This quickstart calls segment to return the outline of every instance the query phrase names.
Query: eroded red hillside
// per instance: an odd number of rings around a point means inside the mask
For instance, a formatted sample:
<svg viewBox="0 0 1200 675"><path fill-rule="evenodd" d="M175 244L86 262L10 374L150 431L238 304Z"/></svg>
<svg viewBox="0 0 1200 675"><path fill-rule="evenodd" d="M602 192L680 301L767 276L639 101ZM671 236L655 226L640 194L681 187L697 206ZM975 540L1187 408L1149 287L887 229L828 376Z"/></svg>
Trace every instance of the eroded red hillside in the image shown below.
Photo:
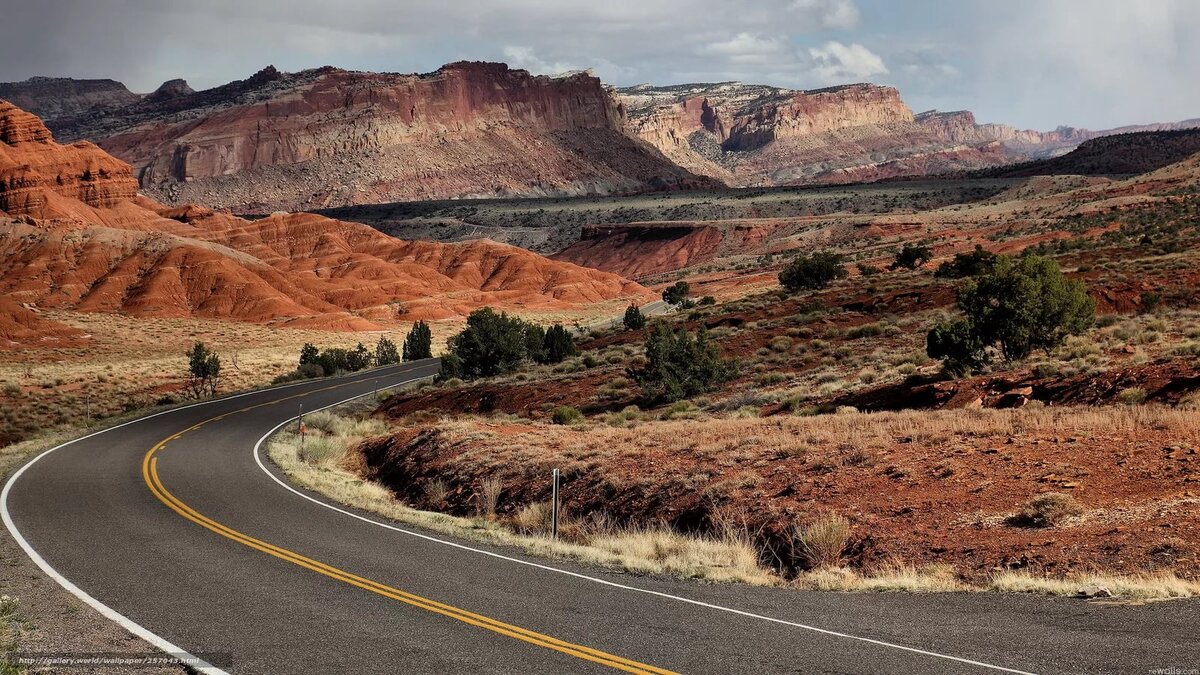
<svg viewBox="0 0 1200 675"><path fill-rule="evenodd" d="M544 258L528 251L485 240L450 244L397 240L366 226L308 214L279 213L255 222L198 206L166 207L136 194L129 167L90 144L58 145L38 119L6 103L0 106L0 175L6 177L0 196L5 211L21 217L0 220L0 294L19 304L2 306L6 326L29 326L29 317L13 309L23 303L37 307L161 317L209 317L332 329L369 330L395 320L435 319L462 315L482 305L545 310L566 309L588 303L648 296L646 289L618 276ZM7 327L6 334L29 337Z"/></svg>

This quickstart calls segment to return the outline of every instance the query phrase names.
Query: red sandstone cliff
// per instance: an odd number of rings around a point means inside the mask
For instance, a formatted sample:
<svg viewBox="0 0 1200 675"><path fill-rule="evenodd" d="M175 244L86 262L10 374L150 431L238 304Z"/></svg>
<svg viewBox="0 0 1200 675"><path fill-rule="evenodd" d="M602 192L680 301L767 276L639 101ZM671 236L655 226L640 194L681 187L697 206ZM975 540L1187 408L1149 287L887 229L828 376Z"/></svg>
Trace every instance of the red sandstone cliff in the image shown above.
<svg viewBox="0 0 1200 675"><path fill-rule="evenodd" d="M94 139L107 151L133 165L144 192L167 202L195 202L247 211L312 208L387 201L476 196L528 196L618 192L714 185L671 163L652 147L624 133L624 112L617 99L593 76L584 72L563 77L534 76L501 64L462 62L422 75L353 72L327 68L285 75L270 67L248 79L198 93L175 81L130 105L52 120L50 126L63 137Z"/></svg>

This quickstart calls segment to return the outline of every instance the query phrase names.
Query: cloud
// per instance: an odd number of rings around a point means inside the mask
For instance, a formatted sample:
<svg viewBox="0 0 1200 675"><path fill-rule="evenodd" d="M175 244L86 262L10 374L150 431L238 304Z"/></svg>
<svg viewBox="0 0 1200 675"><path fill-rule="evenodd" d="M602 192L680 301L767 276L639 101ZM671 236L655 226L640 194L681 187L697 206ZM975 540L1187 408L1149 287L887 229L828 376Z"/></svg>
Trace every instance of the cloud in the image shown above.
<svg viewBox="0 0 1200 675"><path fill-rule="evenodd" d="M534 74L541 74L552 75L583 69L569 63L560 61L549 63L539 58L531 47L510 45L503 47L502 52L506 61L512 67L525 69Z"/></svg>
<svg viewBox="0 0 1200 675"><path fill-rule="evenodd" d="M731 63L740 64L764 64L773 62L786 57L792 51L786 38L780 36L768 37L742 32L726 40L711 43L701 50L701 54L725 56Z"/></svg>
<svg viewBox="0 0 1200 675"><path fill-rule="evenodd" d="M809 53L814 63L812 72L820 80L829 84L835 84L869 79L889 72L880 56L858 43L848 45L835 41L829 41L821 48L810 48Z"/></svg>
<svg viewBox="0 0 1200 675"><path fill-rule="evenodd" d="M847 29L852 29L858 26L861 16L859 9L852 0L793 0L788 9L800 14L820 28Z"/></svg>

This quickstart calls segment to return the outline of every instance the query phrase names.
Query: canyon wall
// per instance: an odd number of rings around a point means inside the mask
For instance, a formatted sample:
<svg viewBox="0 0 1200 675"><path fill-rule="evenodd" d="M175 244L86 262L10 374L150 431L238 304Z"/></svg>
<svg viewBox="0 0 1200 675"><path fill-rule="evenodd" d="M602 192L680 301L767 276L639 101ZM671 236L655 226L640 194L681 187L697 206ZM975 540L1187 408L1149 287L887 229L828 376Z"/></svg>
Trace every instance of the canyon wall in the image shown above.
<svg viewBox="0 0 1200 675"><path fill-rule="evenodd" d="M313 208L399 200L494 196L533 196L642 191L715 185L671 163L658 150L624 133L624 109L596 77L584 72L560 77L537 76L496 63L461 62L421 75L355 72L326 68L290 74L268 68L245 80L197 93L181 81L168 82L156 92L120 108L94 109L49 120L49 125L61 138L91 138L107 151L133 165L144 193L171 204L192 201L243 211Z"/></svg>

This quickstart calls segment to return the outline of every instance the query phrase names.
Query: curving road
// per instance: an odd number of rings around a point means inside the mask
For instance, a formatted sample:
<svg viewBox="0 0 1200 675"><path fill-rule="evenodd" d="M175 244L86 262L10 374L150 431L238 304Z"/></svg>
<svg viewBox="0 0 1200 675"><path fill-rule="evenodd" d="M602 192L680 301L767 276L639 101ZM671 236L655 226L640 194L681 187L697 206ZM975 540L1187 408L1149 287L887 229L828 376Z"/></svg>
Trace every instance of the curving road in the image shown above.
<svg viewBox="0 0 1200 675"><path fill-rule="evenodd" d="M351 376L261 391L161 413L97 433L38 456L11 477L0 499L5 524L42 570L101 611L166 651L187 652L208 660L210 672L267 673L518 672L523 674L577 672L924 672L1146 672L1152 668L1200 668L1200 603L1182 602L1121 606L1034 597L980 594L916 595L821 594L634 577L561 563L546 563L507 551L464 544L327 504L320 497L292 490L255 452L262 438L294 417L300 404L310 411L386 386L430 376L438 366L431 360Z"/></svg>

